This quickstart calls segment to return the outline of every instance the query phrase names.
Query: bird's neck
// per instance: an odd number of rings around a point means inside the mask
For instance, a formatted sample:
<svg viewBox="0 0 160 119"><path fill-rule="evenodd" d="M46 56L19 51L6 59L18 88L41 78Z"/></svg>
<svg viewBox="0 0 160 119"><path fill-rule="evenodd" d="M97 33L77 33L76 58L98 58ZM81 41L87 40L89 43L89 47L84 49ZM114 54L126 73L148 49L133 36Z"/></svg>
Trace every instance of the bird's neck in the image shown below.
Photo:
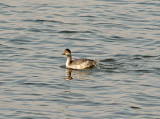
<svg viewBox="0 0 160 119"><path fill-rule="evenodd" d="M67 56L66 66L68 67L71 63L72 59L72 57L71 56Z"/></svg>

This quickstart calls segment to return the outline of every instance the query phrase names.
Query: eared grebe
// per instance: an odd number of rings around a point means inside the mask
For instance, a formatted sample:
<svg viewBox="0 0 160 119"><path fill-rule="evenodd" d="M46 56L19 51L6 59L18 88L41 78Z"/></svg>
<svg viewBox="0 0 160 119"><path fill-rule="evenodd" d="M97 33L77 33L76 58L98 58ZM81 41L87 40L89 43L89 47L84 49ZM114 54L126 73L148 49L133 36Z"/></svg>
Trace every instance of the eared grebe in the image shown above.
<svg viewBox="0 0 160 119"><path fill-rule="evenodd" d="M72 61L71 51L69 49L65 49L63 54L61 55L66 55L67 56L66 67L66 68L77 69L84 69L89 68L95 66L96 66L97 62L97 61L89 59L79 59Z"/></svg>

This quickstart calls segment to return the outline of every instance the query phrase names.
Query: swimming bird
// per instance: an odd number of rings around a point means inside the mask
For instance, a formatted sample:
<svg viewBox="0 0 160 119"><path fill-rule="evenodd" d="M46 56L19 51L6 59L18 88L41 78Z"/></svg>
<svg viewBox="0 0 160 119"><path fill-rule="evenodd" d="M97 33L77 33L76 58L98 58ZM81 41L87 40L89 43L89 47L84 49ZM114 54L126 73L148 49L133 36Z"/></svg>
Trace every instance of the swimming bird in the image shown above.
<svg viewBox="0 0 160 119"><path fill-rule="evenodd" d="M86 69L91 67L96 66L97 62L96 60L86 59L81 59L73 60L72 62L72 58L71 51L69 49L65 49L63 54L61 55L66 55L67 57L66 64L66 68L77 69Z"/></svg>

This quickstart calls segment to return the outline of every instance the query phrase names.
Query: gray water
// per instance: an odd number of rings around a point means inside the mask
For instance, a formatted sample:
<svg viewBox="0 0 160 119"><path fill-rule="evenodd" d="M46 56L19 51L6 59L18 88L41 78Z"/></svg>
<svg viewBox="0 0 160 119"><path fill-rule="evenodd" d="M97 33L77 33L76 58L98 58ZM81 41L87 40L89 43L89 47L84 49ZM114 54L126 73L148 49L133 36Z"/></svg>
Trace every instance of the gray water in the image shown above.
<svg viewBox="0 0 160 119"><path fill-rule="evenodd" d="M160 0L76 0L19 0L1 0L0 3L0 119L90 119L140 119L156 119L160 118L160 30ZM61 56L65 48L70 48L73 53L73 59L82 58L94 59L99 61L99 66L92 69L84 70L70 70L65 68L66 57Z"/></svg>

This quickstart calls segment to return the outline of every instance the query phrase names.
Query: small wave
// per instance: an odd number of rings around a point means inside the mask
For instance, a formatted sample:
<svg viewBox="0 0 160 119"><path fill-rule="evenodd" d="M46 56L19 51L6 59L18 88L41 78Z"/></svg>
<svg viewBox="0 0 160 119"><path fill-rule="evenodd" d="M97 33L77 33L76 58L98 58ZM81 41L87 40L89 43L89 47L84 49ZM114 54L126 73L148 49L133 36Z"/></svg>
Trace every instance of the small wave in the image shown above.
<svg viewBox="0 0 160 119"><path fill-rule="evenodd" d="M78 24L76 23L68 23L60 21L55 20L51 20L37 19L36 20L30 19L26 19L21 21L28 22L32 22L43 23L47 22L50 23L48 22L53 23L65 24L76 25Z"/></svg>
<svg viewBox="0 0 160 119"><path fill-rule="evenodd" d="M83 41L87 41L89 39L85 38L86 39L80 38L65 38L63 39L72 40Z"/></svg>
<svg viewBox="0 0 160 119"><path fill-rule="evenodd" d="M31 43L31 41L27 40L23 40L25 39L21 40L23 39L13 39L9 41L17 44L24 44Z"/></svg>
<svg viewBox="0 0 160 119"><path fill-rule="evenodd" d="M130 108L135 109L142 109L140 107L136 106L130 106Z"/></svg>
<svg viewBox="0 0 160 119"><path fill-rule="evenodd" d="M12 6L4 3L0 3L0 6L7 8L10 7L15 7L17 6L13 6L12 4Z"/></svg>
<svg viewBox="0 0 160 119"><path fill-rule="evenodd" d="M45 22L49 22L58 23L62 23L64 22L53 20L49 20L37 19L36 20L30 19L26 19L22 21L29 22L43 22L41 23Z"/></svg>
<svg viewBox="0 0 160 119"><path fill-rule="evenodd" d="M58 32L59 33L92 33L94 32L88 31L79 31L67 30L63 30Z"/></svg>
<svg viewBox="0 0 160 119"><path fill-rule="evenodd" d="M38 19L36 20L32 20L35 22L47 22L60 23L64 23L64 22L53 20L46 20Z"/></svg>
<svg viewBox="0 0 160 119"><path fill-rule="evenodd" d="M32 28L27 31L37 32L41 32L41 30L34 28Z"/></svg>
<svg viewBox="0 0 160 119"><path fill-rule="evenodd" d="M57 32L59 33L78 33L80 31L75 31L64 30L62 31Z"/></svg>
<svg viewBox="0 0 160 119"><path fill-rule="evenodd" d="M132 71L139 73L152 73L154 71L150 70L141 69L137 70L139 69L135 70L137 69L133 70L129 70Z"/></svg>
<svg viewBox="0 0 160 119"><path fill-rule="evenodd" d="M141 58L150 58L155 57L157 56L149 55L135 55L132 57Z"/></svg>
<svg viewBox="0 0 160 119"><path fill-rule="evenodd" d="M115 62L115 59L109 58L107 59L102 60L99 62Z"/></svg>
<svg viewBox="0 0 160 119"><path fill-rule="evenodd" d="M41 86L39 87L44 86L50 86L50 84L44 83L39 83L27 82L29 83L25 82L27 83L22 83L22 85L30 85L39 86L37 87Z"/></svg>
<svg viewBox="0 0 160 119"><path fill-rule="evenodd" d="M87 17L91 18L92 16L92 18L96 16L89 15L85 15L83 16L78 16L81 17Z"/></svg>

